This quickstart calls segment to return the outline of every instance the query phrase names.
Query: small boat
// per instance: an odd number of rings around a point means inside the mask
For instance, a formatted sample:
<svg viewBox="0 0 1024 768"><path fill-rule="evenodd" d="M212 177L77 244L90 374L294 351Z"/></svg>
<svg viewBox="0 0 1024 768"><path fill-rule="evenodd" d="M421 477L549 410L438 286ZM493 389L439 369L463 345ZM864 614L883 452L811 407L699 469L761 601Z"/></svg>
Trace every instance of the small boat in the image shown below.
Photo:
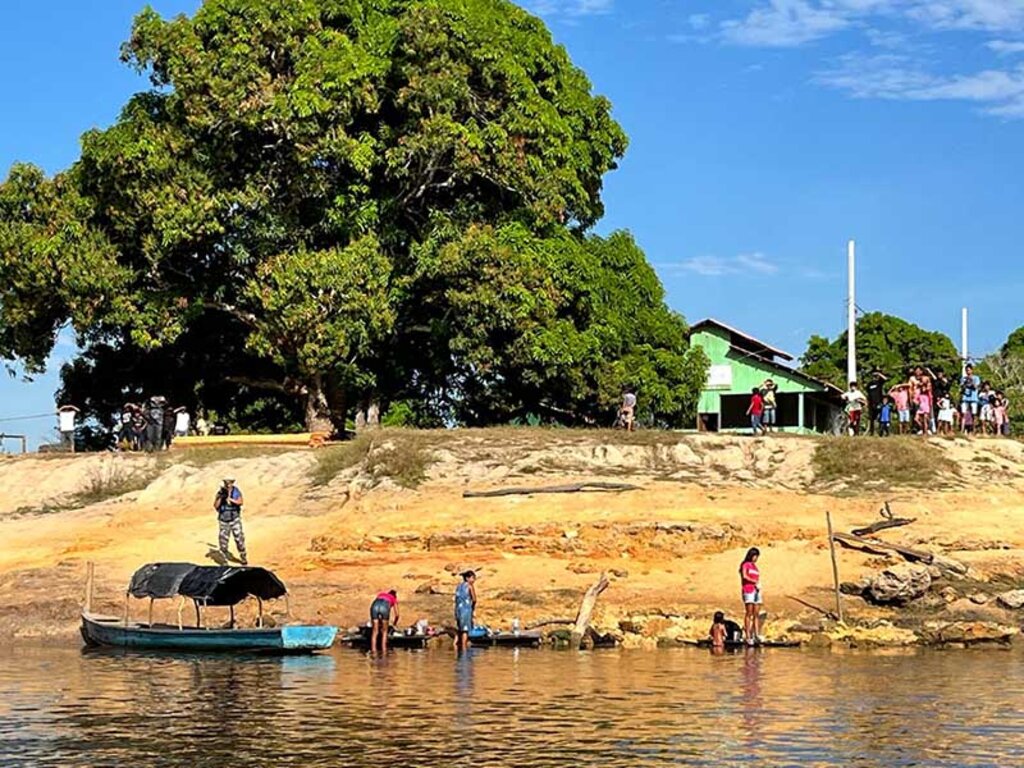
<svg viewBox="0 0 1024 768"><path fill-rule="evenodd" d="M396 631L392 631L388 636L388 648L403 649L423 649L427 647L430 641L443 635L433 634L428 634L416 632L412 634ZM357 632L353 632L342 638L341 642L357 649L369 649L371 642L371 628L363 625Z"/></svg>
<svg viewBox="0 0 1024 768"><path fill-rule="evenodd" d="M535 648L541 645L543 637L540 631L512 631L508 632L498 631L492 631L484 627L476 626L468 633L471 646L488 647L531 647Z"/></svg>
<svg viewBox="0 0 1024 768"><path fill-rule="evenodd" d="M124 615L120 617L99 616L91 612L93 568L89 563L85 610L82 614L81 632L86 645L156 650L215 651L288 654L312 652L331 648L337 633L337 627L308 625L263 626L263 602L287 596L287 589L281 580L269 570L259 567L202 566L186 563L156 563L143 566L133 576L126 594ZM154 600L180 597L177 624L156 624L152 617ZM234 607L249 597L257 599L259 610L256 628L235 627ZM212 606L229 607L231 620L226 628L203 627L203 609ZM133 621L130 617L130 598L149 598L148 622ZM196 622L194 627L182 626L182 610L186 600L193 600Z"/></svg>

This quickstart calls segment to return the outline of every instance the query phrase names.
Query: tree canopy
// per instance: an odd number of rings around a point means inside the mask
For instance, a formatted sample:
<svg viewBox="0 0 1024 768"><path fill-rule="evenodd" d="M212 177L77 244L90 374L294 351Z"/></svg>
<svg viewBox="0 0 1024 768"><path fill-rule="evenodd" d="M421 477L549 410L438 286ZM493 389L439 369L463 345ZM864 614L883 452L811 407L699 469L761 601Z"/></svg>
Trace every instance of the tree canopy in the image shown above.
<svg viewBox="0 0 1024 768"><path fill-rule="evenodd" d="M908 367L918 365L929 366L936 372L940 369L953 376L958 375L960 366L959 356L953 343L945 334L925 330L901 318L877 312L865 314L857 320L856 333L858 370L863 375L876 367L891 377L901 377ZM833 341L815 334L809 339L807 349L801 358L801 371L845 389L848 333L844 330Z"/></svg>
<svg viewBox="0 0 1024 768"><path fill-rule="evenodd" d="M281 414L301 413L308 429L342 428L355 402L405 400L424 420L490 423L539 411L566 421L600 418L627 383L642 386L652 418L678 425L691 415L706 365L701 354L686 352L685 323L665 306L662 287L634 241L624 233L601 239L585 233L602 216L601 182L625 151L626 137L601 98L540 21L507 0L206 0L194 16L166 20L147 8L136 19L121 58L149 78L153 87L130 98L113 126L84 134L80 160L52 179L31 165L16 165L0 189L0 356L39 371L61 327L72 325L85 354L65 370L64 391L101 417L118 399L153 387L154 365L187 402L243 413L269 395Z"/></svg>

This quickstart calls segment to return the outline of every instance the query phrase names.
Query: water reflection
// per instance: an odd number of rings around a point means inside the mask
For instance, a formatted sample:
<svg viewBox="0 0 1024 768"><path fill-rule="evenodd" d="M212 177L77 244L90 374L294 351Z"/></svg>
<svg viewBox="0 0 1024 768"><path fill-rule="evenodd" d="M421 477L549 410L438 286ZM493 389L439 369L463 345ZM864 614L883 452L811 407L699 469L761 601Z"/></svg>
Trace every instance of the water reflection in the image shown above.
<svg viewBox="0 0 1024 768"><path fill-rule="evenodd" d="M189 768L246 763L279 766L445 765L450 766L729 766L757 762L764 765L909 766L1015 765L1024 758L1024 661L1017 652L924 652L897 655L821 653L752 649L721 655L695 651L569 653L476 649L458 656L447 646L423 652L394 652L382 658L346 651L324 656L283 658L80 653L73 649L16 648L0 651L0 766L82 766L132 765Z"/></svg>

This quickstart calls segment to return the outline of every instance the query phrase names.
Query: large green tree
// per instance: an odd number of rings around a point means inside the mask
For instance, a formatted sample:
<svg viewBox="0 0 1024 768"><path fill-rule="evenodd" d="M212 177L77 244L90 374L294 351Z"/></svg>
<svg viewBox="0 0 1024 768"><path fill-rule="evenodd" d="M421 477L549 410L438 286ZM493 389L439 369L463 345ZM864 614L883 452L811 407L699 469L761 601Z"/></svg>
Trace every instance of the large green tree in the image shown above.
<svg viewBox="0 0 1024 768"><path fill-rule="evenodd" d="M959 356L953 343L945 334L925 330L901 318L873 311L858 318L856 326L857 361L861 376L876 367L892 378L903 376L909 366L920 365L929 366L934 370L941 369L955 377L959 371ZM815 334L809 339L807 349L801 358L801 371L845 389L848 334L844 330L833 341Z"/></svg>
<svg viewBox="0 0 1024 768"><path fill-rule="evenodd" d="M81 159L51 180L31 166L17 165L0 190L0 355L39 369L61 326L72 323L94 374L119 351L132 357L134 369L171 358L178 376L205 377L196 386L210 390L224 383L266 390L298 404L310 429L341 428L355 400L411 398L475 424L500 419L535 401L574 414L608 406L615 388L636 377L649 382L660 416L677 422L690 406L701 360L681 354L681 321L665 308L660 286L634 245L625 272L614 262L620 241L590 239L583 233L602 216L601 180L623 154L627 142L605 99L592 94L590 83L537 19L507 0L206 0L194 16L164 20L149 8L138 15L121 57L151 79L152 88L131 98L114 126L84 135ZM195 333L223 347L215 357L203 351Z"/></svg>

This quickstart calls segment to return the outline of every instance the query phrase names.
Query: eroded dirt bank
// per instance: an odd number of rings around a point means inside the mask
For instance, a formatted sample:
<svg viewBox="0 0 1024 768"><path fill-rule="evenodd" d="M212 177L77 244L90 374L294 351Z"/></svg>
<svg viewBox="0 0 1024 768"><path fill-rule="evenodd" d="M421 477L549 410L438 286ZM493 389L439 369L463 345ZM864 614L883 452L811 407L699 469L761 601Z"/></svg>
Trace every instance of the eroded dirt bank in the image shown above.
<svg viewBox="0 0 1024 768"><path fill-rule="evenodd" d="M716 608L739 614L737 566L747 546L760 546L769 637L893 644L939 640L956 643L1013 636L1024 614L1006 594L1024 585L1024 444L1007 441L913 441L827 443L831 461L814 457L824 443L810 439L495 430L451 433L383 433L355 445L323 450L185 449L159 459L136 456L31 457L0 460L0 639L75 637L86 561L96 562L98 608L119 615L125 583L136 567L149 561L206 561L217 540L212 498L221 477L235 476L247 497L244 519L251 561L277 570L290 586L294 616L349 626L364 621L368 604L378 589L398 588L404 620L448 623L456 572L469 567L479 570L480 619L495 627L574 615L581 592L604 570L613 579L596 612L597 629L618 634L629 646L703 635ZM928 574L904 574L903 558L840 550L841 577L856 592L888 566L920 592L898 606L875 605L859 596L846 597L847 626L839 626L788 597L832 608L831 573L824 512L830 509L836 529L844 532L875 521L885 499L898 516L917 518L915 523L878 534L884 541L937 552L968 567L966 575L919 564ZM622 481L639 487L629 492L463 498L463 491L589 480ZM892 462L936 467L917 489L893 479ZM176 606L157 607L170 620ZM870 461L888 465L871 472Z"/></svg>

